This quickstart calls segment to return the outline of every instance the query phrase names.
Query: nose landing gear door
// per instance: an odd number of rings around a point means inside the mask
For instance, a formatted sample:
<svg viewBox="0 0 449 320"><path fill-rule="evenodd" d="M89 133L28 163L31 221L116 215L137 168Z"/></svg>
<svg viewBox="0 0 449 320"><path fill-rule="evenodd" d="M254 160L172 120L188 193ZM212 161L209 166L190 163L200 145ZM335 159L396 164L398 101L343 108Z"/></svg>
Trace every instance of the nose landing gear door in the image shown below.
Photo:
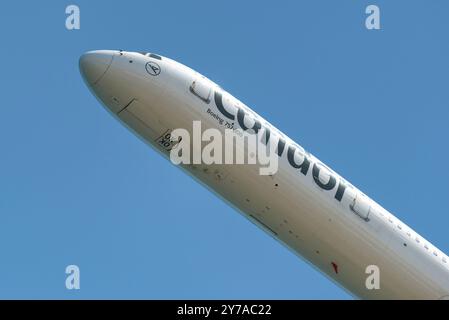
<svg viewBox="0 0 449 320"><path fill-rule="evenodd" d="M169 152L181 142L182 138L178 138L177 140L173 140L172 137L172 130L168 129L159 137L155 140L155 141L159 147L163 149L164 151Z"/></svg>

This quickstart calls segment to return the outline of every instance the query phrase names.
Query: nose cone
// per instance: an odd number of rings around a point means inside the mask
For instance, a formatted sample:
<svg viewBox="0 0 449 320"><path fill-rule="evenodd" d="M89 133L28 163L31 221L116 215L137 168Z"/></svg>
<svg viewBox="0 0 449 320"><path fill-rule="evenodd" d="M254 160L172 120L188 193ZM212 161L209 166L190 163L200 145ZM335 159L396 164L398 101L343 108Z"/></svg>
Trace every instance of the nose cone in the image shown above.
<svg viewBox="0 0 449 320"><path fill-rule="evenodd" d="M88 84L92 86L99 82L100 80L107 71L113 59L113 51L103 50L99 50L97 51L91 51L84 54L80 57L79 64L80 71L84 79Z"/></svg>

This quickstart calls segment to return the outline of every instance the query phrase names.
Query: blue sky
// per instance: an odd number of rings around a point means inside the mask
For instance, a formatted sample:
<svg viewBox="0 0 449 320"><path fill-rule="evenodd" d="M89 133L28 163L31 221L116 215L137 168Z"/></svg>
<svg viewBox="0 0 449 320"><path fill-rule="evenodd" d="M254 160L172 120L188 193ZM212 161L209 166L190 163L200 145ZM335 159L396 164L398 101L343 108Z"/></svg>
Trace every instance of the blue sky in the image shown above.
<svg viewBox="0 0 449 320"><path fill-rule="evenodd" d="M449 160L449 82L448 1L442 1L182 1L130 1L104 1L9 1L4 3L0 14L2 111L0 131L0 298L162 298L347 299L351 297L149 148L109 115L88 91L79 74L78 59L83 52L95 49L118 49L155 52L175 59L201 72L222 86L447 253L449 249L449 171L445 169ZM364 27L365 9L368 4L377 4L381 11L381 30L369 31ZM81 11L81 30L69 31L65 28L65 7L74 2ZM65 266L77 264L81 270L81 290L65 289Z"/></svg>

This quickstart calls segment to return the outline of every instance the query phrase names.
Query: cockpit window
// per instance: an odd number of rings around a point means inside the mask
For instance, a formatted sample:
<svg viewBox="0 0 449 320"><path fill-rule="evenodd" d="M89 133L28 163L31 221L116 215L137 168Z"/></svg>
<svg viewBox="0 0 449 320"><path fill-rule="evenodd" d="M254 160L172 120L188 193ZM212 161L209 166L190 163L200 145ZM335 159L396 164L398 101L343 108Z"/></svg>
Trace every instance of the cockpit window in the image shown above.
<svg viewBox="0 0 449 320"><path fill-rule="evenodd" d="M158 60L162 60L162 57L158 55L152 53L140 52L139 53L145 56L149 56L150 57Z"/></svg>
<svg viewBox="0 0 449 320"><path fill-rule="evenodd" d="M150 52L149 57L151 57L155 59L162 60L162 58L158 55L151 53Z"/></svg>

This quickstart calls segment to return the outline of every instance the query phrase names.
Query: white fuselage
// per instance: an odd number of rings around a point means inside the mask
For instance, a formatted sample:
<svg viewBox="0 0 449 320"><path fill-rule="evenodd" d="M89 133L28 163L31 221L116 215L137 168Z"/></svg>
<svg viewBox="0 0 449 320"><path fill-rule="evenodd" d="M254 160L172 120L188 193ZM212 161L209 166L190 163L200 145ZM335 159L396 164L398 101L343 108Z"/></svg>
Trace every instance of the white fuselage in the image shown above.
<svg viewBox="0 0 449 320"><path fill-rule="evenodd" d="M279 167L274 175L260 175L257 165L194 164L180 166L206 185L252 221L356 296L368 299L441 299L449 296L449 258L393 215L365 195L246 106L208 79L189 68L170 59L151 54L117 51L95 51L84 54L80 60L80 68L86 82L92 91L113 115L144 140L167 157L172 146L169 141L170 133L173 129L184 128L192 132L192 121L201 121L202 129L215 128L224 132L226 123L240 129L237 111L244 115L246 123L260 123L262 129L270 131L270 141L277 144ZM372 288L371 276L377 274L376 267L380 274L380 289ZM294 159L289 158L289 152L295 155Z"/></svg>

